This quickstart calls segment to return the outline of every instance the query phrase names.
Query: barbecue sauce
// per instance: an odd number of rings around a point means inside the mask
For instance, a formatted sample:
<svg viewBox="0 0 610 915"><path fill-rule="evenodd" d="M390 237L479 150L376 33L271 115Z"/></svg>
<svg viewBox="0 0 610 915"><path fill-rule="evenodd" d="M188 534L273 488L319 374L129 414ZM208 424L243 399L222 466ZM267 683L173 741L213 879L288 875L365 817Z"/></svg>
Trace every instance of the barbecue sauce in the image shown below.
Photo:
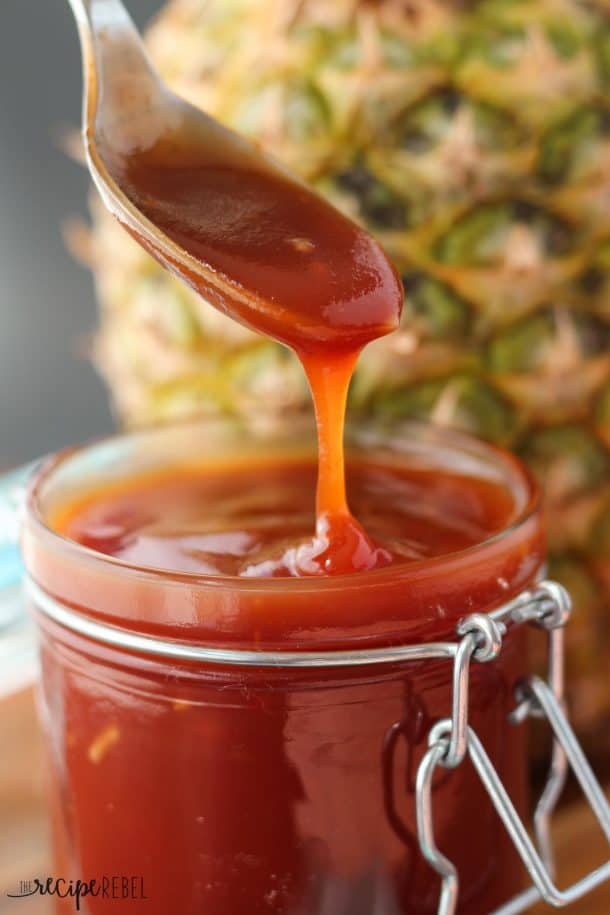
<svg viewBox="0 0 610 915"><path fill-rule="evenodd" d="M297 566L296 544L306 542L314 523L315 461L310 457L267 458L263 464L237 461L233 466L191 466L170 468L154 474L126 479L116 486L108 485L60 508L53 520L53 526L67 537L91 549L141 567L204 575L276 577ZM346 468L352 505L374 541L382 545L391 562L403 564L458 552L485 540L504 527L515 507L509 493L495 481L446 472L396 465L389 461L350 458Z"/></svg>
<svg viewBox="0 0 610 915"><path fill-rule="evenodd" d="M197 110L168 95L169 101L146 111L147 129L135 117L132 137L126 122L103 116L96 136L100 160L131 205L126 219L123 206L114 209L134 237L167 268L176 273L208 301L242 323L291 347L302 363L312 391L318 430L319 455L315 536L305 537L260 567L260 574L317 575L366 570L390 563L393 555L381 544L374 543L350 512L346 495L343 448L343 428L348 387L360 351L369 342L397 328L404 295L400 280L381 247L369 234L244 141Z"/></svg>

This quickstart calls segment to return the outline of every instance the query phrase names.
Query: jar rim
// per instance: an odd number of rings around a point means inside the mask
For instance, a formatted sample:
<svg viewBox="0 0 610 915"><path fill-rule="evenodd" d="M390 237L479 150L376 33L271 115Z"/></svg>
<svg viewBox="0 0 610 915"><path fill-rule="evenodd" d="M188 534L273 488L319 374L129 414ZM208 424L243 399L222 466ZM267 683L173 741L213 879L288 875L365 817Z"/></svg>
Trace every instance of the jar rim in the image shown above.
<svg viewBox="0 0 610 915"><path fill-rule="evenodd" d="M521 487L521 503L515 510L515 515L508 524L484 539L459 550L402 564L361 572L352 572L330 576L261 578L206 574L190 571L175 571L132 563L111 555L101 553L71 539L54 530L45 520L42 502L43 488L53 480L53 476L72 459L91 454L97 449L128 442L143 441L147 438L171 435L172 431L228 429L243 434L245 429L221 419L203 421L186 421L165 426L112 434L82 445L61 450L44 460L29 484L25 506L26 520L36 538L42 538L46 545L68 557L122 577L148 582L163 581L164 586L173 585L201 589L225 589L239 593L264 592L312 592L329 593L340 589L375 585L389 579L410 578L422 570L442 569L444 565L459 560L467 561L488 548L503 541L522 527L538 512L540 505L539 488L531 473L517 457L504 449L462 432L415 421L402 421L394 423L373 423L365 427L372 442L376 434L384 437L381 448L387 445L388 436L404 436L403 443L417 441L422 453L429 447L441 448L450 453L483 460L501 470L508 489L512 485ZM255 435L255 442L272 440Z"/></svg>

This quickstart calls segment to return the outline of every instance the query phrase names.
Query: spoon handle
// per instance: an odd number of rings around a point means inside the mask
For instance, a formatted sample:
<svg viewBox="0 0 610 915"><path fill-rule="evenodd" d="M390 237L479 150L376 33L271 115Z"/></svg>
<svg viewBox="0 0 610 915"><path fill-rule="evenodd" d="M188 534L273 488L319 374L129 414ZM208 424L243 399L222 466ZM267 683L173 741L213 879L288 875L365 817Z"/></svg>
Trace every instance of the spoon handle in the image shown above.
<svg viewBox="0 0 610 915"><path fill-rule="evenodd" d="M86 90L90 93L92 88L88 82L96 72L100 85L104 85L104 91L115 82L118 75L124 85L126 79L145 74L149 80L155 79L140 35L123 3L119 0L68 0L77 24L82 47L85 72Z"/></svg>
<svg viewBox="0 0 610 915"><path fill-rule="evenodd" d="M68 0L79 27L85 30L91 37L103 30L110 32L131 33L137 43L141 44L139 35L123 3L119 0Z"/></svg>
<svg viewBox="0 0 610 915"><path fill-rule="evenodd" d="M115 149L130 148L141 140L152 109L158 107L162 94L160 84L150 63L140 35L121 0L68 0L76 20L82 49L84 83L83 100L83 129L86 151L90 152L95 132L105 138Z"/></svg>

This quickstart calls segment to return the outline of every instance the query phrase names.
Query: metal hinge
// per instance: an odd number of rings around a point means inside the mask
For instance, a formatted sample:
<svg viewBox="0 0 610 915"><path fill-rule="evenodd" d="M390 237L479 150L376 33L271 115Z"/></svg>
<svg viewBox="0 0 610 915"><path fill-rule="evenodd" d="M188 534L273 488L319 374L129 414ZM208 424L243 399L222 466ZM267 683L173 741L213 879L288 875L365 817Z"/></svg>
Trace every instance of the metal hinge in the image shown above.
<svg viewBox="0 0 610 915"><path fill-rule="evenodd" d="M550 820L564 785L569 765L610 844L610 808L602 790L567 719L564 707L564 626L570 614L570 599L566 590L555 582L545 581L488 616L474 614L462 621L457 631L462 638L453 660L452 717L436 722L429 735L429 748L419 766L416 781L416 814L419 845L424 857L442 879L438 915L456 915L459 898L459 877L456 867L437 847L434 836L432 782L437 768L455 769L468 755L532 880L533 885L489 915L519 915L540 899L557 908L567 906L610 878L610 860L562 891L554 883L554 864L550 832ZM548 777L534 814L535 843L530 837L483 745L467 721L470 661L486 663L499 655L507 626L526 622L544 628L549 636L549 662L547 682L536 676L530 677L516 686L516 707L509 717L513 723L519 723L529 717L544 717L550 725L553 735L553 749Z"/></svg>

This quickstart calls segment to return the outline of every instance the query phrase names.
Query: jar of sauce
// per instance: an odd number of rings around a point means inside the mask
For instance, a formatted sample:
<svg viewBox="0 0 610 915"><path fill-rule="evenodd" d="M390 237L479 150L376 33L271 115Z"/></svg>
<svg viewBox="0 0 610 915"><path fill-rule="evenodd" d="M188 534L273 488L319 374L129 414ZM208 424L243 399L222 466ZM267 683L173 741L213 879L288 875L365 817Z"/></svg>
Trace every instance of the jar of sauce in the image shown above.
<svg viewBox="0 0 610 915"><path fill-rule="evenodd" d="M133 875L143 902L90 895L83 903L90 915L121 915L128 912L192 915L411 915L438 912L439 879L419 850L415 807L416 777L434 723L452 713L452 659L413 654L413 650L456 639L456 626L465 615L487 613L534 584L544 562L544 540L534 483L514 457L462 436L418 426L349 430L346 471L354 509L412 541L413 556L368 573L309 578L263 577L198 571L197 564L239 553L234 540L217 541L205 556L189 554L188 535L208 529L210 519L240 497L252 515L274 504L281 525L313 510L315 439L310 433L254 437L223 424L132 433L60 455L43 467L30 491L23 531L23 553L41 638L43 718L46 722L57 873L68 880ZM459 915L488 914L522 888L524 869L471 764L467 759L454 770L440 771L433 784L436 841L460 874ZM519 812L526 813L525 726L508 723L516 684L528 671L524 628L507 631L499 656L470 672L469 718ZM173 531L158 525L168 504L183 506ZM73 900L58 901L57 912L72 911Z"/></svg>

